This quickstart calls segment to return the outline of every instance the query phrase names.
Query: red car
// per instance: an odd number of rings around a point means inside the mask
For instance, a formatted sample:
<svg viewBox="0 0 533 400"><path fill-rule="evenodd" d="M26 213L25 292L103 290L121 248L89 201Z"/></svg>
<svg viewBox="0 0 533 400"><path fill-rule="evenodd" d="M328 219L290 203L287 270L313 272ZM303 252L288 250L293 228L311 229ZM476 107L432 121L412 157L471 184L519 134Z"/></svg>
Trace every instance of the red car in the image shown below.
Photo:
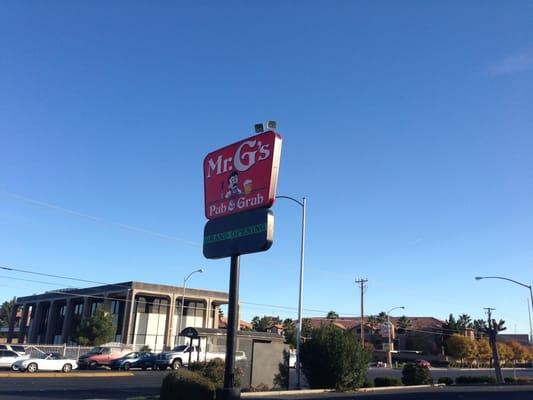
<svg viewBox="0 0 533 400"><path fill-rule="evenodd" d="M426 360L420 359L415 361L416 364L424 368L430 368L431 366L430 362Z"/></svg>

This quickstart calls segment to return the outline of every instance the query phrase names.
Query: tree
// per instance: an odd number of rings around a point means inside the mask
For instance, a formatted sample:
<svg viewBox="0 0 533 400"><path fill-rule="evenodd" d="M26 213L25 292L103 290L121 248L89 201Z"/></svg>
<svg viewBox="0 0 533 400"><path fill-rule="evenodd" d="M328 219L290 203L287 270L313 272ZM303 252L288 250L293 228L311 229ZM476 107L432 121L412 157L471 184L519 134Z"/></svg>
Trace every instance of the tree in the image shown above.
<svg viewBox="0 0 533 400"><path fill-rule="evenodd" d="M338 312L337 314L335 311L329 311L326 316L327 319L335 319L339 318Z"/></svg>
<svg viewBox="0 0 533 400"><path fill-rule="evenodd" d="M508 344L501 342L497 343L497 347L499 356L500 358L500 362L504 365L508 362L513 360L514 357L513 350Z"/></svg>
<svg viewBox="0 0 533 400"><path fill-rule="evenodd" d="M81 345L97 346L110 341L113 340L116 329L113 325L113 320L111 315L100 308L90 317L83 321L78 333L78 343Z"/></svg>
<svg viewBox="0 0 533 400"><path fill-rule="evenodd" d="M282 326L283 324L283 332L286 340L292 348L296 348L296 326L294 322L291 318L288 318L283 321Z"/></svg>
<svg viewBox="0 0 533 400"><path fill-rule="evenodd" d="M251 323L254 331L261 332L265 332L271 327L273 322L271 318L266 316L261 317L257 316L256 316L252 319Z"/></svg>
<svg viewBox="0 0 533 400"><path fill-rule="evenodd" d="M460 359L461 367L463 367L463 360L473 358L476 354L476 345L474 341L468 337L456 334L447 339L447 354L456 359Z"/></svg>
<svg viewBox="0 0 533 400"><path fill-rule="evenodd" d="M388 320L388 316L386 312L383 311L379 313L376 318L381 323L386 322Z"/></svg>
<svg viewBox="0 0 533 400"><path fill-rule="evenodd" d="M351 331L346 331L332 324L326 324L311 330L311 337L301 345L301 359L303 372L311 388L333 388L341 391L354 389L362 386L365 382L369 355Z"/></svg>
<svg viewBox="0 0 533 400"><path fill-rule="evenodd" d="M516 341L511 341L508 345L509 349L511 353L511 358L514 363L519 362L526 360L528 353L527 348L526 348Z"/></svg>
<svg viewBox="0 0 533 400"><path fill-rule="evenodd" d="M314 328L313 327L311 320L307 318L303 318L302 321L302 330L301 334L300 334L302 338L309 338L311 335Z"/></svg>
<svg viewBox="0 0 533 400"><path fill-rule="evenodd" d="M500 364L498 351L497 344L497 337L498 333L506 329L505 325L505 321L501 320L497 322L495 319L491 319L486 327L485 332L488 336L490 345L491 345L493 355L494 365L496 377L498 384L503 384L504 382Z"/></svg>
<svg viewBox="0 0 533 400"><path fill-rule="evenodd" d="M11 315L15 302L14 298L13 300L3 302L0 307L0 327L8 327L9 323L9 319L11 318Z"/></svg>
<svg viewBox="0 0 533 400"><path fill-rule="evenodd" d="M462 314L458 317L457 324L457 330L461 332L464 335L466 332L466 330L472 327L472 321L471 317L467 314Z"/></svg>
<svg viewBox="0 0 533 400"><path fill-rule="evenodd" d="M478 365L481 361L481 363L489 363L491 359L491 348L489 342L486 338L480 338L476 343L476 356L478 360Z"/></svg>
<svg viewBox="0 0 533 400"><path fill-rule="evenodd" d="M396 325L397 323L397 330L399 334L404 334L412 325L412 323L410 319L404 315L399 318L398 319Z"/></svg>
<svg viewBox="0 0 533 400"><path fill-rule="evenodd" d="M373 334L377 329L377 325L378 326L380 322L377 317L378 316L370 315L366 320L366 324L370 329Z"/></svg>
<svg viewBox="0 0 533 400"><path fill-rule="evenodd" d="M482 319L475 319L472 324L476 338L479 339L484 335L484 331L486 327L486 321Z"/></svg>

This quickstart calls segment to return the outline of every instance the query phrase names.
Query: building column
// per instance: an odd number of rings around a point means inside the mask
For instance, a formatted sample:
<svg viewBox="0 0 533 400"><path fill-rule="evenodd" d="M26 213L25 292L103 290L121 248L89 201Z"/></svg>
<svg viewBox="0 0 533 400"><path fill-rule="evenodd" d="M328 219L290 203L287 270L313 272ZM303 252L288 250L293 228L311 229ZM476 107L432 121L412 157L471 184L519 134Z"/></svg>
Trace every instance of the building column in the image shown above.
<svg viewBox="0 0 533 400"><path fill-rule="evenodd" d="M204 313L205 311L204 322L204 328L209 328L209 323L211 307L210 306L211 302L211 298L206 298L205 304L205 308Z"/></svg>
<svg viewBox="0 0 533 400"><path fill-rule="evenodd" d="M28 343L31 344L35 344L37 340L38 332L43 305L46 303L45 301L35 302L35 309L30 328L30 331L28 337Z"/></svg>
<svg viewBox="0 0 533 400"><path fill-rule="evenodd" d="M166 342L167 346L171 347L171 349L174 345L174 335L173 328L174 320L176 305L176 295L173 293L170 297L171 305L170 303L169 311L170 315L168 321L168 328L169 326L167 333L168 336Z"/></svg>
<svg viewBox="0 0 533 400"><path fill-rule="evenodd" d="M73 300L72 298L68 298L66 304L66 306L62 330L61 342L66 344L70 333L69 330L70 326L72 322L72 316L74 308L73 304L74 304Z"/></svg>
<svg viewBox="0 0 533 400"><path fill-rule="evenodd" d="M27 328L27 324L29 313L30 304L24 304L23 307L22 317L21 319L18 337L18 343L23 343L26 341L25 338Z"/></svg>
<svg viewBox="0 0 533 400"><path fill-rule="evenodd" d="M127 297L128 301L124 311L123 334L123 339L122 341L126 344L133 344L133 337L135 326L134 316L135 304L135 298L136 292L134 289L130 289L129 294Z"/></svg>
<svg viewBox="0 0 533 400"><path fill-rule="evenodd" d="M83 320L90 317L91 313L91 298L87 296L85 297L84 298L84 302L83 311L82 316L83 314L82 320Z"/></svg>
<svg viewBox="0 0 533 400"><path fill-rule="evenodd" d="M7 342L11 343L14 336L14 329L16 320L16 316L19 308L19 305L15 302L11 311L11 315L10 315L8 323L8 327Z"/></svg>
<svg viewBox="0 0 533 400"><path fill-rule="evenodd" d="M57 306L60 302L58 300L54 300L50 302L50 306L48 314L48 319L46 327L45 340L45 344L53 344L53 333L57 323Z"/></svg>
<svg viewBox="0 0 533 400"><path fill-rule="evenodd" d="M172 295L168 295L170 296L164 296L164 298L168 300L168 305L166 308L166 319L163 338L164 343L163 346L165 347L169 346L169 333L171 329L171 323ZM159 334L159 329L158 331L158 336Z"/></svg>

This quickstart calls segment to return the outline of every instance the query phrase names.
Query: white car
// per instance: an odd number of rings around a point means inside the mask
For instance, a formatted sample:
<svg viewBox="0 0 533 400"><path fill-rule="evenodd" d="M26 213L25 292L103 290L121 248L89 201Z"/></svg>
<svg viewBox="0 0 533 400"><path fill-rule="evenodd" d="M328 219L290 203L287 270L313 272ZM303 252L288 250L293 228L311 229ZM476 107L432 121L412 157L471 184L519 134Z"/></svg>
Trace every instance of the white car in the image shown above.
<svg viewBox="0 0 533 400"><path fill-rule="evenodd" d="M32 373L38 371L61 371L67 373L78 367L77 361L73 359L67 359L56 353L44 354L43 358L32 358L21 360L19 360L12 364L11 369L14 370L31 372Z"/></svg>
<svg viewBox="0 0 533 400"><path fill-rule="evenodd" d="M20 356L17 352L10 350L0 350L0 368L10 368L14 362L21 360L27 359L30 357L27 355Z"/></svg>
<svg viewBox="0 0 533 400"><path fill-rule="evenodd" d="M21 356L25 355L26 354L26 350L25 346L21 345L4 344L0 344L0 351L3 350L9 350L14 352Z"/></svg>

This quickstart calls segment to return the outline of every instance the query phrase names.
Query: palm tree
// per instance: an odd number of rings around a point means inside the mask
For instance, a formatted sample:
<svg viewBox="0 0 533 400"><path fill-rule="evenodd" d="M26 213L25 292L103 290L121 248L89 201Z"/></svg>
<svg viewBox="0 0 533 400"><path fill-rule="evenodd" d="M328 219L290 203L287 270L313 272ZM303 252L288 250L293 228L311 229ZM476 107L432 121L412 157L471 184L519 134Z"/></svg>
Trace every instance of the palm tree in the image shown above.
<svg viewBox="0 0 533 400"><path fill-rule="evenodd" d="M388 316L386 312L382 311L377 316L377 318L380 323L385 322L388 320Z"/></svg>
<svg viewBox="0 0 533 400"><path fill-rule="evenodd" d="M457 324L457 329L464 335L466 334L466 330L472 327L472 321L471 317L467 314L462 314L458 317Z"/></svg>
<svg viewBox="0 0 533 400"><path fill-rule="evenodd" d="M484 332L487 325L485 320L481 319L475 319L472 324L474 331L476 339L480 339L482 336Z"/></svg>
<svg viewBox="0 0 533 400"><path fill-rule="evenodd" d="M505 321L501 320L497 322L495 319L492 319L486 327L485 332L489 338L489 342L491 346L493 355L495 372L498 384L503 384L504 382L500 364L498 351L497 344L497 336L499 332L506 330Z"/></svg>
<svg viewBox="0 0 533 400"><path fill-rule="evenodd" d="M259 332L265 332L271 327L272 323L272 319L268 317L264 316L260 318L259 316L255 316L252 320L251 323L253 327L253 330Z"/></svg>
<svg viewBox="0 0 533 400"><path fill-rule="evenodd" d="M377 327L380 322L378 318L376 316L372 315L371 314L368 318L367 316L366 323L367 325L370 329L372 333L374 333Z"/></svg>
<svg viewBox="0 0 533 400"><path fill-rule="evenodd" d="M404 315L400 317L399 317L396 323L397 325L397 329L399 334L402 334L406 332L412 325L412 323L410 319Z"/></svg>
<svg viewBox="0 0 533 400"><path fill-rule="evenodd" d="M329 311L326 316L327 319L335 319L339 318L338 312L337 314L335 311Z"/></svg>

